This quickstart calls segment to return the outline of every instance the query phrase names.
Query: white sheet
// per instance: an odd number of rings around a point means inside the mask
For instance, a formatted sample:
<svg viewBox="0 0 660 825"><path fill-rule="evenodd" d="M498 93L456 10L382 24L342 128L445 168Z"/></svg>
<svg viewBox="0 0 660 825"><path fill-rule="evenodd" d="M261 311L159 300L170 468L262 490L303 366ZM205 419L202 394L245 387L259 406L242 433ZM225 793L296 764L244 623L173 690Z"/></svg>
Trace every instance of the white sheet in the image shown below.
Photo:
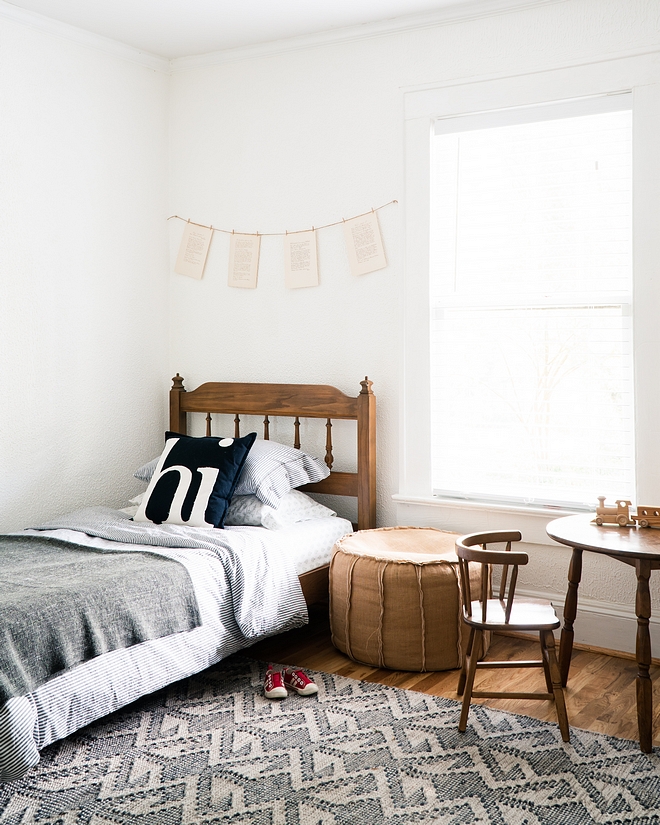
<svg viewBox="0 0 660 825"><path fill-rule="evenodd" d="M282 549L293 563L296 572L299 576L304 573L329 563L335 541L354 530L349 521L336 517L327 517L300 522L290 527L275 531L268 531L272 541L280 544ZM229 527L228 530L262 530L265 528L253 527Z"/></svg>

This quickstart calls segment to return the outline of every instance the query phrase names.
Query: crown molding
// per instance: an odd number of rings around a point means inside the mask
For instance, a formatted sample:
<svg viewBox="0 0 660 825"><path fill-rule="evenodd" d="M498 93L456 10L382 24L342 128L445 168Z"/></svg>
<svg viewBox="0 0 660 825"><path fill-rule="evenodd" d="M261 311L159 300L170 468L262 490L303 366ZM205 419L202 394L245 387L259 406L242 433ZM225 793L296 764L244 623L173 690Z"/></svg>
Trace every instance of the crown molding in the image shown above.
<svg viewBox="0 0 660 825"><path fill-rule="evenodd" d="M568 2L570 0L474 0L460 6L448 6L434 12L393 18L388 20L337 29L198 55L170 59L135 48L120 42L18 7L5 0L0 0L0 18L23 25L164 73L175 72L324 46L354 42L428 28L465 22L486 17Z"/></svg>
<svg viewBox="0 0 660 825"><path fill-rule="evenodd" d="M311 34L203 54L177 58L170 61L171 71L176 72L262 57L270 56L312 48L353 42L440 26L460 23L487 17L569 2L569 0L473 0L459 6L448 6L434 12L398 17L383 21L347 27Z"/></svg>
<svg viewBox="0 0 660 825"><path fill-rule="evenodd" d="M136 48L112 39L16 6L5 0L0 0L0 18L55 36L164 73L176 72L321 47L361 41L446 25L458 24L478 19L569 2L569 0L473 0L459 6L451 5L430 13L403 16L381 21L331 30L202 54L170 59Z"/></svg>
<svg viewBox="0 0 660 825"><path fill-rule="evenodd" d="M41 14L23 9L13 5L5 0L0 0L0 18L79 44L127 61L139 64L151 69L166 73L170 72L170 60L138 49L111 39L53 19Z"/></svg>

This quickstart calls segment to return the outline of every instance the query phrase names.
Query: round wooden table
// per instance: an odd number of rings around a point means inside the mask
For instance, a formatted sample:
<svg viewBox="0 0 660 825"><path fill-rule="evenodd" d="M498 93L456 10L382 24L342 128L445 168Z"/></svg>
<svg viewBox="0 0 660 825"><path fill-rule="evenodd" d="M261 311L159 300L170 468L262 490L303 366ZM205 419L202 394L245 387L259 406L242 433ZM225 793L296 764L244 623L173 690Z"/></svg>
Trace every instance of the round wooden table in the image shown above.
<svg viewBox="0 0 660 825"><path fill-rule="evenodd" d="M568 588L564 608L564 624L561 635L560 650L560 668L564 687L568 679L574 636L573 625L577 611L577 597L582 567L582 554L584 550L605 555L623 562L635 568L637 579L637 586L635 610L637 618L636 655L638 670L636 679L638 724L640 747L643 752L652 753L652 684L649 673L651 662L651 645L649 627L651 608L649 581L652 569L660 569L660 531L652 528L622 527L615 525L598 526L592 522L593 514L563 517L552 521L546 527L548 535L556 541L569 546L573 549L568 578Z"/></svg>

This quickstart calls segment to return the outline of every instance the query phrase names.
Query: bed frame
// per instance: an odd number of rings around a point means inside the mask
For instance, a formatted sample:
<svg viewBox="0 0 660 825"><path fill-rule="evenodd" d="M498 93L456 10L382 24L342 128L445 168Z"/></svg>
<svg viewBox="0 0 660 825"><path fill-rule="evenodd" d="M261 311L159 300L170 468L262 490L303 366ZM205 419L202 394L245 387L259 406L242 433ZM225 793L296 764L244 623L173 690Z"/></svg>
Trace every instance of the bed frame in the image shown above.
<svg viewBox="0 0 660 825"><path fill-rule="evenodd" d="M306 491L356 497L358 508L358 521L354 527L359 530L375 528L376 524L376 398L371 388L373 383L366 377L360 383L362 388L357 397L348 396L333 386L310 384L206 383L192 391L185 391L182 378L177 372L170 393L170 431L187 434L188 413L201 413L206 415L206 434L211 435L212 414L230 414L234 416L234 437L240 437L240 415L263 415L263 438L268 440L271 418L293 418L293 447L300 448L300 418L326 419L326 446L325 461L331 472L325 480L299 488ZM357 472L333 472L332 419L356 420L357 424ZM300 576L303 593L308 604L328 602L328 564Z"/></svg>

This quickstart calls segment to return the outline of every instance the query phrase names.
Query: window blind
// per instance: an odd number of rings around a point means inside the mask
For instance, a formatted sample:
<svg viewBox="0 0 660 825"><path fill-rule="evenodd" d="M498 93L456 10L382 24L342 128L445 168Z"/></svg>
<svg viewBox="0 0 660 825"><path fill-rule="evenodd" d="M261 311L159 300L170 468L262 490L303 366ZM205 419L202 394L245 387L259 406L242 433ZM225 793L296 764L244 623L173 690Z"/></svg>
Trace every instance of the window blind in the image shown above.
<svg viewBox="0 0 660 825"><path fill-rule="evenodd" d="M593 506L597 496L634 498L634 407L631 312L632 284L632 147L630 94L437 121L431 163L431 330L432 476L435 495L534 503Z"/></svg>

